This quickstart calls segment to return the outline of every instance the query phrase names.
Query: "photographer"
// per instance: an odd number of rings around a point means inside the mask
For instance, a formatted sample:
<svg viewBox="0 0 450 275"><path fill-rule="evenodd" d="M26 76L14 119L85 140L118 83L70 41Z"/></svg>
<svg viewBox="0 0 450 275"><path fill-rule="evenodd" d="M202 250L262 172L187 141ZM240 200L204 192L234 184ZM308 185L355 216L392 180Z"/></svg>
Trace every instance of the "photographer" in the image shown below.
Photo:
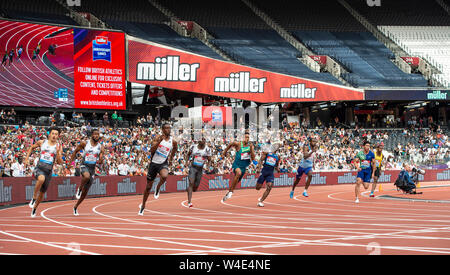
<svg viewBox="0 0 450 275"><path fill-rule="evenodd" d="M414 194L417 192L413 191L416 187L417 178L418 174L424 174L424 171L420 169L413 168L412 166L408 164L404 164L404 168L400 173L396 182L396 184L400 189L409 194Z"/></svg>

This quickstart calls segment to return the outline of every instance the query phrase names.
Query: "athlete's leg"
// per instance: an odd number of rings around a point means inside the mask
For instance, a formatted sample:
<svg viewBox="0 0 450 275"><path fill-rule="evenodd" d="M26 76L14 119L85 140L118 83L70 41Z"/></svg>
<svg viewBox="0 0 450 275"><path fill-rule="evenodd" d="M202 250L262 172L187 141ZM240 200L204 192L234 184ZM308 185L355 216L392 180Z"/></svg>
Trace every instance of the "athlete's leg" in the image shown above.
<svg viewBox="0 0 450 275"><path fill-rule="evenodd" d="M355 196L357 201L359 199L360 191L360 185L361 185L363 180L361 180L363 179L358 177L356 181L355 190Z"/></svg>
<svg viewBox="0 0 450 275"><path fill-rule="evenodd" d="M188 180L189 178L189 184L187 189L188 197L188 204L190 204L192 199L192 194L194 190L195 176L195 172L193 171L189 171L189 175ZM191 168L189 169L193 169L195 168Z"/></svg>
<svg viewBox="0 0 450 275"><path fill-rule="evenodd" d="M371 190L371 194L373 194L376 188L379 177L378 176L374 176L374 180L373 181Z"/></svg>
<svg viewBox="0 0 450 275"><path fill-rule="evenodd" d="M309 170L307 174L307 179L305 185L304 191L303 194L304 196L308 196L307 191L311 183L313 174L312 170Z"/></svg>
<svg viewBox="0 0 450 275"><path fill-rule="evenodd" d="M35 186L33 197L34 198L32 198L35 202L38 196L39 192L39 190L40 190L42 186L45 181L45 176L41 174L41 175L38 176L37 179Z"/></svg>
<svg viewBox="0 0 450 275"><path fill-rule="evenodd" d="M152 188L153 187L154 179L151 179L151 180L147 178L147 184L143 194L143 200L141 205L141 209L144 209L149 195Z"/></svg>
<svg viewBox="0 0 450 275"><path fill-rule="evenodd" d="M90 181L90 173L88 171L84 171L86 172L82 173L82 177L80 185L77 191L80 192L82 192L86 184ZM87 176L88 174L89 176Z"/></svg>
<svg viewBox="0 0 450 275"><path fill-rule="evenodd" d="M76 210L78 207L83 201L87 195L89 191L91 184L87 184L92 180L91 176L89 172L86 172L82 174L82 178L80 187L82 192L80 197L74 207Z"/></svg>
<svg viewBox="0 0 450 275"><path fill-rule="evenodd" d="M240 168L236 168L234 172L235 172L235 176L232 181L232 183L230 187L229 192L233 192L238 182L241 180L243 173Z"/></svg>
<svg viewBox="0 0 450 275"><path fill-rule="evenodd" d="M37 197L34 204L34 209L37 209L45 194L50 183L51 176L40 175L38 178L42 179L42 177L44 178L43 182L39 185L41 186L38 193ZM37 186L37 183L36 184Z"/></svg>
<svg viewBox="0 0 450 275"><path fill-rule="evenodd" d="M273 185L273 182L266 182L266 189L260 201L263 202L267 197L270 193Z"/></svg>
<svg viewBox="0 0 450 275"><path fill-rule="evenodd" d="M160 175L160 180L156 188L155 193L159 194L160 188L166 181L168 176L169 172L167 168L162 168L164 169L161 169L159 173Z"/></svg>

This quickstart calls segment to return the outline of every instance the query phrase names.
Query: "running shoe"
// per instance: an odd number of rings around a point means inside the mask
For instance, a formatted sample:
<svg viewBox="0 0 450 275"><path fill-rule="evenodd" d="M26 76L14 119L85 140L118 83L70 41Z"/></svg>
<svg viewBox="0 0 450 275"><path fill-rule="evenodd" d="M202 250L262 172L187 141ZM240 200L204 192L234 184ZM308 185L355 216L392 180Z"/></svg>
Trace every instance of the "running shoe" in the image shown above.
<svg viewBox="0 0 450 275"><path fill-rule="evenodd" d="M223 202L232 197L233 192L229 192L223 197L222 202Z"/></svg>
<svg viewBox="0 0 450 275"><path fill-rule="evenodd" d="M146 208L142 208L142 203L141 205L140 203L139 208L140 209L138 215L143 216L144 210Z"/></svg>
<svg viewBox="0 0 450 275"><path fill-rule="evenodd" d="M372 197L374 197L374 193L372 191L369 196Z"/></svg>
<svg viewBox="0 0 450 275"><path fill-rule="evenodd" d="M356 197L355 203L359 203L359 199L357 198Z"/></svg>
<svg viewBox="0 0 450 275"><path fill-rule="evenodd" d="M73 211L74 216L79 216L79 214L77 210L77 207L76 209L74 206Z"/></svg>
<svg viewBox="0 0 450 275"><path fill-rule="evenodd" d="M290 194L290 198L292 199L294 195L294 191L291 191Z"/></svg>
<svg viewBox="0 0 450 275"><path fill-rule="evenodd" d="M80 199L82 192L83 191L79 188L78 187L75 197L77 198L75 199Z"/></svg>
<svg viewBox="0 0 450 275"><path fill-rule="evenodd" d="M193 207L193 204L192 203L188 203L188 207L191 208Z"/></svg>
<svg viewBox="0 0 450 275"><path fill-rule="evenodd" d="M29 204L29 207L32 208L33 208L36 201L35 199L32 199Z"/></svg>
<svg viewBox="0 0 450 275"><path fill-rule="evenodd" d="M259 207L264 207L264 206L263 202L259 201L257 205Z"/></svg>
<svg viewBox="0 0 450 275"><path fill-rule="evenodd" d="M31 213L31 217L34 218L36 215L36 208L33 208Z"/></svg>
<svg viewBox="0 0 450 275"><path fill-rule="evenodd" d="M303 195L305 197L309 197L307 192L308 191L304 190Z"/></svg>
<svg viewBox="0 0 450 275"><path fill-rule="evenodd" d="M158 199L160 194L160 190L158 189L157 189L154 194L154 198L157 199Z"/></svg>

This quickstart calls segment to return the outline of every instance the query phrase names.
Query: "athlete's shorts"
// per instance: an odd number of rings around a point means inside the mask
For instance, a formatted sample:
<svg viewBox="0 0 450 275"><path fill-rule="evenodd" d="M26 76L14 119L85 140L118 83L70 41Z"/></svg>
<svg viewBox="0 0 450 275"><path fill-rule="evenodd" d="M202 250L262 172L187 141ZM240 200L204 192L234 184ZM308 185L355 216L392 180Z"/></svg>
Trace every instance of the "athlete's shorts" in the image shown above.
<svg viewBox="0 0 450 275"><path fill-rule="evenodd" d="M39 176L43 175L45 176L45 180L40 189L41 192L45 193L47 190L51 180L52 176L52 171L46 171L45 169L41 169L38 167L36 167L33 173L35 178L38 179Z"/></svg>
<svg viewBox="0 0 450 275"><path fill-rule="evenodd" d="M379 177L381 173L381 168L380 167L376 168L376 169L374 173L374 176L377 177Z"/></svg>
<svg viewBox="0 0 450 275"><path fill-rule="evenodd" d="M165 162L161 164L151 163L149 165L147 175L147 180L152 181L156 178L157 174L161 172L160 171L164 169L169 170L167 162Z"/></svg>
<svg viewBox="0 0 450 275"><path fill-rule="evenodd" d="M188 177L190 182L192 182L193 181L195 186L197 187L201 184L200 183L203 173L203 167L199 167L192 165L191 165L189 169L189 172Z"/></svg>
<svg viewBox="0 0 450 275"><path fill-rule="evenodd" d="M371 181L372 171L371 169L364 169L359 172L358 171L357 178L361 178L363 182L369 182Z"/></svg>
<svg viewBox="0 0 450 275"><path fill-rule="evenodd" d="M257 181L257 184L263 184L265 182L274 182L274 173L272 172L266 172L262 171L260 176Z"/></svg>
<svg viewBox="0 0 450 275"><path fill-rule="evenodd" d="M238 168L240 169L242 173L239 179L239 181L241 181L245 174L246 170L248 166L249 165L245 166L240 166L233 164L232 167L234 173L236 174L236 169Z"/></svg>
<svg viewBox="0 0 450 275"><path fill-rule="evenodd" d="M299 169L298 167L296 178L299 179L301 178L303 174L308 175L308 174L312 169L312 167L304 168L300 166L299 165Z"/></svg>
<svg viewBox="0 0 450 275"><path fill-rule="evenodd" d="M87 165L82 165L81 164L80 169L81 174L85 174L83 173L88 172L90 174L90 178L88 182L87 181L86 185L84 186L89 188L92 183L95 176L95 167L85 166Z"/></svg>

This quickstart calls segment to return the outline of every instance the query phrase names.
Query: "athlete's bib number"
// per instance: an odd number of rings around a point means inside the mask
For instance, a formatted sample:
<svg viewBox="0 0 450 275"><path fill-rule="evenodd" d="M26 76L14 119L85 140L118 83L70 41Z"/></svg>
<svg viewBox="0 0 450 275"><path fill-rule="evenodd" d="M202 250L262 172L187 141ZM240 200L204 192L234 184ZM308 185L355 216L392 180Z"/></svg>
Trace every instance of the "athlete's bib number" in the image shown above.
<svg viewBox="0 0 450 275"><path fill-rule="evenodd" d="M168 157L170 150L169 148L162 145L159 145L158 150L155 152L157 153L163 157L166 158Z"/></svg>
<svg viewBox="0 0 450 275"><path fill-rule="evenodd" d="M375 160L376 167L380 167L380 161L379 160Z"/></svg>
<svg viewBox="0 0 450 275"><path fill-rule="evenodd" d="M247 152L243 153L241 153L241 160L250 160L250 154Z"/></svg>
<svg viewBox="0 0 450 275"><path fill-rule="evenodd" d="M267 165L274 166L276 165L276 159L272 157L268 156L270 157L267 157L266 162Z"/></svg>
<svg viewBox="0 0 450 275"><path fill-rule="evenodd" d="M54 160L54 154L47 152L43 152L40 157L40 161L45 162L43 163L53 164Z"/></svg>
<svg viewBox="0 0 450 275"><path fill-rule="evenodd" d="M370 162L366 160L361 163L361 168L365 169L370 167Z"/></svg>
<svg viewBox="0 0 450 275"><path fill-rule="evenodd" d="M85 161L87 163L95 164L97 161L97 155L95 154L86 154Z"/></svg>
<svg viewBox="0 0 450 275"><path fill-rule="evenodd" d="M193 164L197 166L203 166L205 161L204 157L200 156L196 156L195 155Z"/></svg>

